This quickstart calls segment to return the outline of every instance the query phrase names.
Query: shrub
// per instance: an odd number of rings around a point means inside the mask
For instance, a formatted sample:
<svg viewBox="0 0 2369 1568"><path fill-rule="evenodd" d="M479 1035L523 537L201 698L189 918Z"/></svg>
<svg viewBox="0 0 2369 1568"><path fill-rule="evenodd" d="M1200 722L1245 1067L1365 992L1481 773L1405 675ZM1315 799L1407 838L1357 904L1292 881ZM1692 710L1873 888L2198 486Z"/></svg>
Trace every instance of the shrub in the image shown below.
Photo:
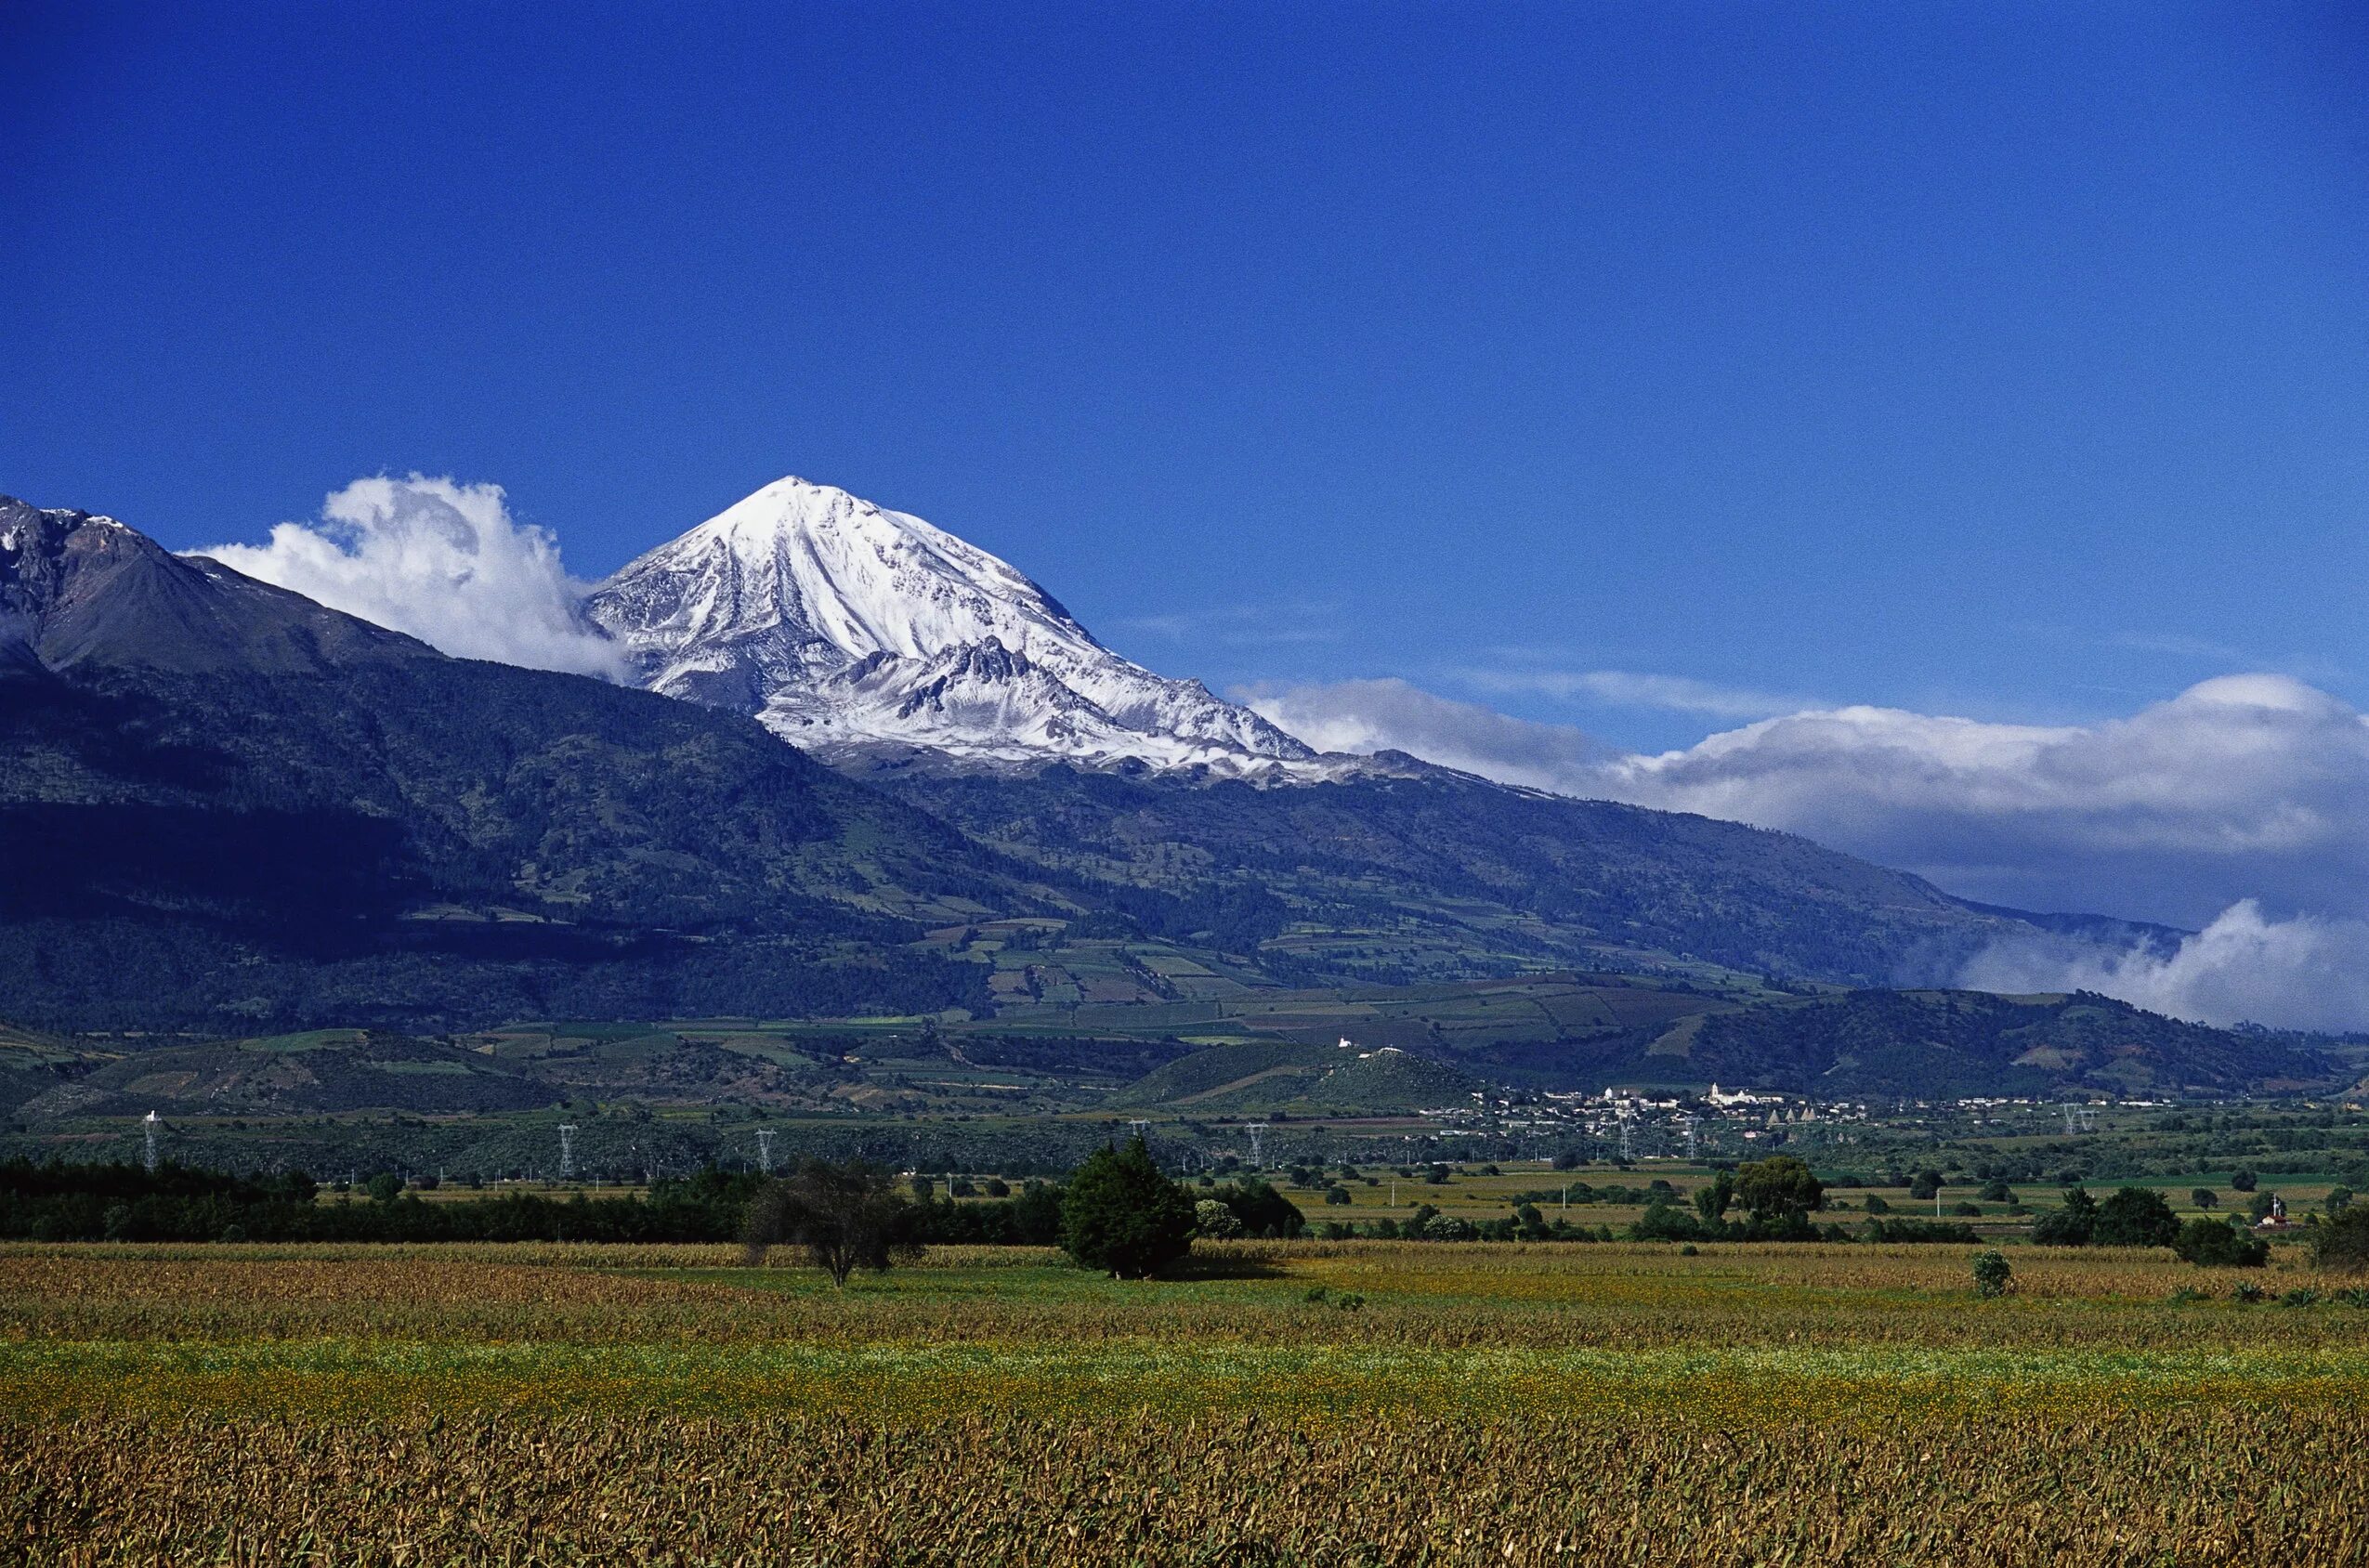
<svg viewBox="0 0 2369 1568"><path fill-rule="evenodd" d="M1144 1140L1136 1138L1123 1151L1107 1146L1091 1155L1069 1183L1062 1205L1062 1245L1079 1262L1123 1279L1145 1278L1188 1252L1197 1212L1193 1201L1154 1165Z"/></svg>
<svg viewBox="0 0 2369 1568"><path fill-rule="evenodd" d="M2262 1287L2250 1280L2239 1282L2232 1290L2232 1300L2244 1304L2256 1304L2265 1300L2267 1294Z"/></svg>
<svg viewBox="0 0 2369 1568"><path fill-rule="evenodd" d="M2280 1299L2280 1305L2292 1308L2310 1307L2321 1300L2317 1291L2308 1287L2297 1287L2285 1292Z"/></svg>
<svg viewBox="0 0 2369 1568"><path fill-rule="evenodd" d="M1978 1296L1986 1299L1995 1299L2005 1295L2012 1287L2012 1268L2006 1257L1997 1250L1990 1250L1976 1255L1971 1261L1971 1273Z"/></svg>
<svg viewBox="0 0 2369 1568"><path fill-rule="evenodd" d="M2266 1242L2236 1231L2227 1223L2198 1217L2183 1224L2172 1244L2177 1257L2198 1267L2261 1267L2270 1250Z"/></svg>

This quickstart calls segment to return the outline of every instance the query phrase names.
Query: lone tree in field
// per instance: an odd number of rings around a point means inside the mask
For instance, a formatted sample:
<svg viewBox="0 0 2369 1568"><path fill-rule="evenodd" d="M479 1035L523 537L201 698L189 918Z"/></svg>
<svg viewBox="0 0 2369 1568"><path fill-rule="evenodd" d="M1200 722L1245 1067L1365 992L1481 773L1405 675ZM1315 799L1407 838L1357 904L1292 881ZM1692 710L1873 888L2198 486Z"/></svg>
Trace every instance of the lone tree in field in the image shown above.
<svg viewBox="0 0 2369 1568"><path fill-rule="evenodd" d="M1189 1251L1197 1218L1193 1200L1158 1169L1140 1136L1120 1149L1106 1146L1089 1156L1069 1182L1062 1204L1062 1245L1077 1261L1123 1279L1145 1278Z"/></svg>
<svg viewBox="0 0 2369 1568"><path fill-rule="evenodd" d="M1793 1156L1776 1155L1757 1162L1744 1164L1735 1173L1734 1197L1747 1212L1754 1226L1766 1231L1791 1233L1808 1229L1808 1215L1821 1207L1825 1189L1807 1164Z"/></svg>
<svg viewBox="0 0 2369 1568"><path fill-rule="evenodd" d="M748 1205L742 1235L750 1266L761 1264L773 1245L802 1247L812 1263L826 1270L840 1287L857 1267L883 1273L897 1259L918 1256L917 1211L893 1191L889 1173L858 1159L841 1166L808 1157L790 1177L768 1183Z"/></svg>

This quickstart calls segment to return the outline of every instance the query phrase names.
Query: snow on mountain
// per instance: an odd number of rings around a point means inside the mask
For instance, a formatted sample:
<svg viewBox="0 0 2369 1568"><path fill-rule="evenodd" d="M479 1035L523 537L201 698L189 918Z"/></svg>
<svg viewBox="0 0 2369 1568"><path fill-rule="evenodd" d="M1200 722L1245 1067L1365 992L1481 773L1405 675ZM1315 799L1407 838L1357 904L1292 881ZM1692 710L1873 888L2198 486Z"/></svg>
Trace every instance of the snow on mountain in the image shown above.
<svg viewBox="0 0 2369 1568"><path fill-rule="evenodd" d="M590 595L587 613L629 651L639 684L663 693L747 712L799 747L839 763L901 761L936 754L970 766L1024 766L1060 759L1089 767L1141 764L1273 779L1329 777L1371 766L1365 760L1321 755L1246 708L1219 699L1198 682L1167 679L1106 650L1052 595L1008 564L918 517L883 509L836 488L787 477L630 564Z"/></svg>

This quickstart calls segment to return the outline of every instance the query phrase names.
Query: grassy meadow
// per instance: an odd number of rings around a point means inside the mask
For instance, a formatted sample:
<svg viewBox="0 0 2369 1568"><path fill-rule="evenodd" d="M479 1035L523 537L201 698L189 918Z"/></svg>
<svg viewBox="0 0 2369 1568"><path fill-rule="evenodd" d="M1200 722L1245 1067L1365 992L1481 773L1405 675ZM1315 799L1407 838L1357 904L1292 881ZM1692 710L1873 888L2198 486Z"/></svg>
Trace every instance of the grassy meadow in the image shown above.
<svg viewBox="0 0 2369 1568"><path fill-rule="evenodd" d="M1366 1242L1204 1245L1175 1279L1120 1285L1027 1249L949 1249L843 1289L785 1260L751 1271L728 1248L547 1247L347 1248L20 1246L0 1252L0 1542L27 1562L2336 1562L2369 1560L2369 1312L2282 1248L2255 1304L2161 1253L2013 1249L2016 1291L1996 1301L1974 1296L1965 1248L1523 1246Z"/></svg>

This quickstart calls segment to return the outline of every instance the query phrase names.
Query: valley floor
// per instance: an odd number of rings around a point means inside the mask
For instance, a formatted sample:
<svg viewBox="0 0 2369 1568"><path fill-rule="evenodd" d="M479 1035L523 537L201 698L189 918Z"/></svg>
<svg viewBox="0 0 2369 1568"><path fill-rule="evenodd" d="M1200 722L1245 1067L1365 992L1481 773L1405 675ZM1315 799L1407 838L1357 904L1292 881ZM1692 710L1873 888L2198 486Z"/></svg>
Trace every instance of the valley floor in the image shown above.
<svg viewBox="0 0 2369 1568"><path fill-rule="evenodd" d="M2161 1253L2014 1250L2015 1293L1977 1300L1964 1248L1537 1247L1355 1242L1203 1246L1182 1277L1142 1286L1102 1280L1032 1250L937 1248L923 1263L835 1289L809 1269L744 1269L729 1248L544 1247L347 1248L18 1246L0 1253L0 1552L27 1562L941 1562L2334 1563L2369 1560L2369 1310L2288 1258L2257 1274L2261 1304Z"/></svg>

